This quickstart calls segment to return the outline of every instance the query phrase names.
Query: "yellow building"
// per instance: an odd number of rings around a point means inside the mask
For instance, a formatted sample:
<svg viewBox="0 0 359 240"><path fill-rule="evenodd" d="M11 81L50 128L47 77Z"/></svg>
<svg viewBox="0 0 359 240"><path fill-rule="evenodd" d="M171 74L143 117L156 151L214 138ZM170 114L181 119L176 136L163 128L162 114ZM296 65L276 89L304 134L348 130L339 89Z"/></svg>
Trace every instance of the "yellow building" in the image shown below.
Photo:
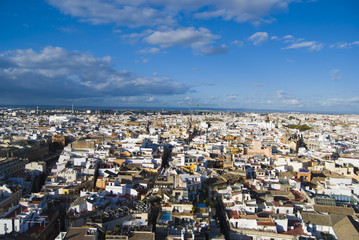
<svg viewBox="0 0 359 240"><path fill-rule="evenodd" d="M105 189L106 187L106 182L107 182L105 178L103 176L99 176L96 182L96 187L101 189Z"/></svg>

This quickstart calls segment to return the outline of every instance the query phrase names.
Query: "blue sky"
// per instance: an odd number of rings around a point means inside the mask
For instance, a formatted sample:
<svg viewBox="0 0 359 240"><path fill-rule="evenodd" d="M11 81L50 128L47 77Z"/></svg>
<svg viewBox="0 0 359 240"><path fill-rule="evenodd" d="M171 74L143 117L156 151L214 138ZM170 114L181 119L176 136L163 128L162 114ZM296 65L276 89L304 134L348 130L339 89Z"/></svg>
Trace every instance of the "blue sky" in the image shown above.
<svg viewBox="0 0 359 240"><path fill-rule="evenodd" d="M162 107L237 108L359 113L359 13L359 2L355 0L186 0L179 1L165 0L90 0L45 0L21 1L3 0L0 4L0 105L15 104L58 105L127 107L131 106Z"/></svg>

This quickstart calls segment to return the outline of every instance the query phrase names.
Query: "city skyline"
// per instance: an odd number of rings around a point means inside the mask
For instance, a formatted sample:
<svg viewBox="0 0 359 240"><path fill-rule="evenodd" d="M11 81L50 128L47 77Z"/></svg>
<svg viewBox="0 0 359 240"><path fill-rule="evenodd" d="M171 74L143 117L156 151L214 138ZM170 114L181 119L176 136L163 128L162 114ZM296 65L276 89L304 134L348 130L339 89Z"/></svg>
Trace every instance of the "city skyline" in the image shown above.
<svg viewBox="0 0 359 240"><path fill-rule="evenodd" d="M358 77L359 73L357 66L359 51L358 11L359 5L356 1L290 0L264 0L186 1L175 2L162 0L112 1L49 0L45 1L5 1L1 3L0 74L1 89L0 105L64 105L118 107L178 107L265 109L328 112L359 113Z"/></svg>

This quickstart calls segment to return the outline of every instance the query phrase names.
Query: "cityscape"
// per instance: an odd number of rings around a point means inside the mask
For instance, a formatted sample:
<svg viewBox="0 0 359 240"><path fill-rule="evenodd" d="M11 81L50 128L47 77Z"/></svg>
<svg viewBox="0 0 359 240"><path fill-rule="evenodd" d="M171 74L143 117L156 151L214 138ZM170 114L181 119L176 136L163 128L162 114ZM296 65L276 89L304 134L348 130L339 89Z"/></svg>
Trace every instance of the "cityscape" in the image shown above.
<svg viewBox="0 0 359 240"><path fill-rule="evenodd" d="M359 234L359 2L355 0L180 0L87 0L2 0L0 7L0 239L13 240L312 240L358 240Z"/></svg>
<svg viewBox="0 0 359 240"><path fill-rule="evenodd" d="M359 185L358 181L359 153L359 115L302 114L298 113L246 113L242 112L97 110L2 108L1 113L1 145L0 152L1 200L0 235L8 239L248 239L358 239Z"/></svg>

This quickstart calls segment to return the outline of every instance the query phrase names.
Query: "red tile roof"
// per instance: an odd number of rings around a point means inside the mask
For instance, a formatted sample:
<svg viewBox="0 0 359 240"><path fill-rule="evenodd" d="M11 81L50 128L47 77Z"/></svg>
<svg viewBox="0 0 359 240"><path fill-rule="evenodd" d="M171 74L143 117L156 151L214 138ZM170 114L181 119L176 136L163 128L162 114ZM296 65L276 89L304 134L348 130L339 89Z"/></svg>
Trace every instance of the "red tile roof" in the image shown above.
<svg viewBox="0 0 359 240"><path fill-rule="evenodd" d="M19 205L18 204L15 208L11 209L6 213L2 216L5 216L2 218L13 218L15 217L22 212L28 212L28 208L25 206Z"/></svg>
<svg viewBox="0 0 359 240"><path fill-rule="evenodd" d="M288 231L282 233L289 235L307 235L304 231L302 225L299 225L299 226L293 229L288 230Z"/></svg>
<svg viewBox="0 0 359 240"><path fill-rule="evenodd" d="M257 225L264 226L275 226L277 225L273 222L261 222L257 221Z"/></svg>
<svg viewBox="0 0 359 240"><path fill-rule="evenodd" d="M239 219L239 214L240 216L241 212L236 210L226 210L227 214L230 219L232 218L237 219Z"/></svg>

